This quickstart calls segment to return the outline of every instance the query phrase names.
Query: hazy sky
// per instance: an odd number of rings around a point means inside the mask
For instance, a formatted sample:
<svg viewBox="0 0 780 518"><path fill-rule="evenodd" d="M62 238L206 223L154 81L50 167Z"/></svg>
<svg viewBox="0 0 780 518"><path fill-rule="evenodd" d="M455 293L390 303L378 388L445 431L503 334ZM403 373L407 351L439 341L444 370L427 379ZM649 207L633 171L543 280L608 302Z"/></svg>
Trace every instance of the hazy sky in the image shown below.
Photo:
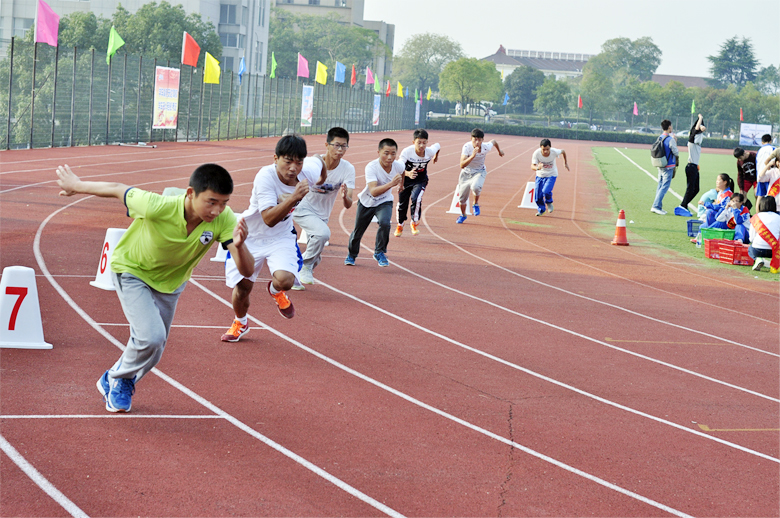
<svg viewBox="0 0 780 518"><path fill-rule="evenodd" d="M395 25L395 53L399 52L407 39L414 35L427 32L445 35L460 43L467 56L481 58L493 55L501 44L508 49L598 54L603 41L618 37L626 37L633 40L649 35L662 52L662 62L655 73L708 77L710 64L706 57L718 53L722 43L734 36L751 38L760 68L771 65L780 66L780 0L695 0L691 1L647 0L557 0L553 2L521 0L365 0L364 19L381 20Z"/></svg>

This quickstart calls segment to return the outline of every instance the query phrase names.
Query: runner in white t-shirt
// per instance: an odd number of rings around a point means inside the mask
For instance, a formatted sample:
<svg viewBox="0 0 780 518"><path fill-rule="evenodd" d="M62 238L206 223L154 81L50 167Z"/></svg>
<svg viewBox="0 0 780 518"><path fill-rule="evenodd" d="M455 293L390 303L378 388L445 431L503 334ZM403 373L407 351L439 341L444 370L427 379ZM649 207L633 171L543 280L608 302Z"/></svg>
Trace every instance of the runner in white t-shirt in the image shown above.
<svg viewBox="0 0 780 518"><path fill-rule="evenodd" d="M307 150L305 139L298 135L288 135L281 138L276 145L273 164L262 168L255 177L249 207L241 216L246 222L250 231L245 244L255 259L253 276L245 277L239 272L232 261L226 261L226 285L233 288L232 302L236 317L231 327L222 337L222 341L235 342L249 330L247 315L252 289L263 264L267 262L272 278L267 287L269 293L275 300L280 314L286 318L292 318L295 314L293 305L284 292L292 288L299 269L297 246L292 214L295 208L309 191L309 185L322 184L326 178L327 171L323 160L318 157L306 158Z"/></svg>
<svg viewBox="0 0 780 518"><path fill-rule="evenodd" d="M378 151L379 158L367 164L365 170L366 186L361 192L358 197L354 229L350 236L348 246L348 254L345 260L345 265L353 267L360 250L360 242L365 231L375 215L378 221L379 227L376 235L374 257L380 267L385 267L389 265L386 255L390 232L393 200L392 188L401 184L405 167L403 162L395 160L397 152L397 143L392 139L384 139L379 142Z"/></svg>
<svg viewBox="0 0 780 518"><path fill-rule="evenodd" d="M569 169L567 158L565 150L552 148L550 139L542 139L540 143L540 148L535 151L532 156L532 170L536 171L535 192L535 201L538 208L536 216L540 216L548 210L551 214L554 210L552 192L557 179L558 171L556 164L556 160L558 156L563 156L564 161L564 165L568 171Z"/></svg>
<svg viewBox="0 0 780 518"><path fill-rule="evenodd" d="M480 128L474 128L471 133L471 141L466 143L463 147L460 160L461 172L459 176L457 191L459 195L459 202L462 215L457 218L457 223L462 224L466 219L466 209L470 192L473 191L474 195L473 212L476 217L480 215L479 199L487 172L485 166L485 159L488 152L495 147L502 158L504 155L495 139L483 144L484 133Z"/></svg>
<svg viewBox="0 0 780 518"><path fill-rule="evenodd" d="M293 289L305 289L303 284L314 284L313 270L320 263L322 252L331 235L328 225L329 218L337 198L342 201L344 208L349 209L353 203L352 195L355 184L355 167L343 158L349 146L349 134L344 128L334 127L328 131L326 139L326 153L323 157L328 172L325 182L321 185L310 186L309 192L295 209L294 220L304 231L306 238L306 249L302 256L303 265L299 273L300 284L294 284Z"/></svg>

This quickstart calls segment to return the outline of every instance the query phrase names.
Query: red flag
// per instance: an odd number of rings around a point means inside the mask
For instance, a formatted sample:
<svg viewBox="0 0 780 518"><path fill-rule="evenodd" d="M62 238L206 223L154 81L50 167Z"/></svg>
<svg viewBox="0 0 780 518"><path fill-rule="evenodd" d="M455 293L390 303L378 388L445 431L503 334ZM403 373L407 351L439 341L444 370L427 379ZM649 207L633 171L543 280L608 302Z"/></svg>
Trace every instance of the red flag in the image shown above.
<svg viewBox="0 0 780 518"><path fill-rule="evenodd" d="M356 70L354 64L352 65L351 84L353 87L356 83L356 78L357 80L356 74Z"/></svg>
<svg viewBox="0 0 780 518"><path fill-rule="evenodd" d="M388 80L386 93L386 97L389 97L391 92L391 89L390 80Z"/></svg>
<svg viewBox="0 0 780 518"><path fill-rule="evenodd" d="M740 109L740 121L744 121L743 116L743 112L741 107Z"/></svg>
<svg viewBox="0 0 780 518"><path fill-rule="evenodd" d="M181 60L182 64L186 64L196 68L200 51L200 47L192 37L185 31L183 35L182 57Z"/></svg>
<svg viewBox="0 0 780 518"><path fill-rule="evenodd" d="M578 109L583 107L583 103L580 95L578 95Z"/></svg>

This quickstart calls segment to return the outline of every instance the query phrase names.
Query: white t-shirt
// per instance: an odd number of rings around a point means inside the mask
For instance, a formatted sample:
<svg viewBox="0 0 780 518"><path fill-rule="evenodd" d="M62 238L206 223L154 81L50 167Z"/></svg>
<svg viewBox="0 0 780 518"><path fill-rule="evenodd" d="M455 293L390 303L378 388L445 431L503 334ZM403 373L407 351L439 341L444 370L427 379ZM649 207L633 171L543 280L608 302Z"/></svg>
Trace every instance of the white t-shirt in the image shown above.
<svg viewBox="0 0 780 518"><path fill-rule="evenodd" d="M756 154L756 168L757 172L761 170L764 166L764 163L769 156L775 149L771 144L766 144L759 148ZM763 181L767 181L765 177Z"/></svg>
<svg viewBox="0 0 780 518"><path fill-rule="evenodd" d="M537 165L542 162L544 168L536 171L536 176L541 177L551 177L559 175L556 163L557 157L562 153L562 149L552 148L551 146L549 156L545 157L542 154L542 149L540 148L535 151L532 156L532 165Z"/></svg>
<svg viewBox="0 0 780 518"><path fill-rule="evenodd" d="M429 163L440 149L440 144L436 143L426 148L423 157L418 156L413 145L403 149L400 154L398 160L404 163L407 171L417 170L417 177L413 179L408 177L404 179L404 185L424 182L428 180L427 173L427 167Z"/></svg>
<svg viewBox="0 0 780 518"><path fill-rule="evenodd" d="M760 212L756 214L764 224L776 238L780 239L780 214L773 212ZM749 231L751 245L755 248L767 249L771 249L771 247L756 231L752 224L750 224Z"/></svg>
<svg viewBox="0 0 780 518"><path fill-rule="evenodd" d="M276 164L263 167L258 173L255 178L251 195L249 208L240 215L247 222L249 233L249 239L265 239L292 236L293 226L292 214L294 209L273 227L266 226L261 213L265 210L275 206L282 202L294 192L296 187L283 184L276 171ZM313 186L319 180L322 168L322 163L318 157L308 157L304 159L302 170L297 177L299 181L305 179Z"/></svg>
<svg viewBox="0 0 780 518"><path fill-rule="evenodd" d="M476 155L469 165L464 168L462 168L468 172L478 172L485 171L485 159L488 152L494 147L492 142L482 142L480 151L478 151ZM474 150L473 142L469 141L462 147L462 156L470 157Z"/></svg>
<svg viewBox="0 0 780 518"><path fill-rule="evenodd" d="M776 167L771 167L766 171L764 175L761 179L762 182L767 182L768 184L767 191L769 191L776 182L780 181L780 170ZM780 192L775 197L779 207L780 205Z"/></svg>
<svg viewBox="0 0 780 518"><path fill-rule="evenodd" d="M328 171L326 181L321 185L310 184L308 193L296 208L296 214L307 213L312 213L327 223L331 213L341 186L345 184L347 188L354 189L355 185L355 169L353 165L342 158L336 168Z"/></svg>
<svg viewBox="0 0 780 518"><path fill-rule="evenodd" d="M359 195L359 199L362 205L366 207L374 207L379 205L388 201L393 202L392 188L388 190L377 197L372 196L369 192L368 184L375 181L377 186L381 186L387 184L396 176L403 173L405 169L405 165L403 161L397 160L392 163L391 171L389 173L384 170L380 163L379 159L376 159L366 165L365 172L366 186Z"/></svg>

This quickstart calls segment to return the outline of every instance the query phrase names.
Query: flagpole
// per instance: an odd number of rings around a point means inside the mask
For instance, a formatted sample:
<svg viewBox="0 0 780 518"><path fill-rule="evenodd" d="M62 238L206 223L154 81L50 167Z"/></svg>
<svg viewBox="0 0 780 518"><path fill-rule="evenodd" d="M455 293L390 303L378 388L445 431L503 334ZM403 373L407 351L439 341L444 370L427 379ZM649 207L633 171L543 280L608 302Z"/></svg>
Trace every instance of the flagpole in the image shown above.
<svg viewBox="0 0 780 518"><path fill-rule="evenodd" d="M105 144L108 145L108 139L110 127L110 86L112 66L111 63L111 56L109 56L108 72L107 81L107 102L106 125L106 129Z"/></svg>
<svg viewBox="0 0 780 518"><path fill-rule="evenodd" d="M51 133L51 140L50 147L54 148L55 123L56 101L56 94L57 88L56 88L58 73L58 64L59 44L55 48L55 60L54 81L53 85L52 106Z"/></svg>
<svg viewBox="0 0 780 518"><path fill-rule="evenodd" d="M190 80L189 84L188 97L187 123L186 130L186 142L189 142L189 134L191 114L191 106L192 86L194 70L194 67L191 67Z"/></svg>
<svg viewBox="0 0 780 518"><path fill-rule="evenodd" d="M37 57L38 43L37 40L34 44L34 49L33 68L32 75L31 110L31 114L30 119L31 121L30 136L28 147L30 150L33 146L34 120L34 112L35 90L36 71Z"/></svg>
<svg viewBox="0 0 780 518"><path fill-rule="evenodd" d="M7 127L6 150L10 150L11 132L12 96L13 74L13 67L14 49L15 37L12 37L10 47L10 57L9 78L8 101L8 112Z"/></svg>

